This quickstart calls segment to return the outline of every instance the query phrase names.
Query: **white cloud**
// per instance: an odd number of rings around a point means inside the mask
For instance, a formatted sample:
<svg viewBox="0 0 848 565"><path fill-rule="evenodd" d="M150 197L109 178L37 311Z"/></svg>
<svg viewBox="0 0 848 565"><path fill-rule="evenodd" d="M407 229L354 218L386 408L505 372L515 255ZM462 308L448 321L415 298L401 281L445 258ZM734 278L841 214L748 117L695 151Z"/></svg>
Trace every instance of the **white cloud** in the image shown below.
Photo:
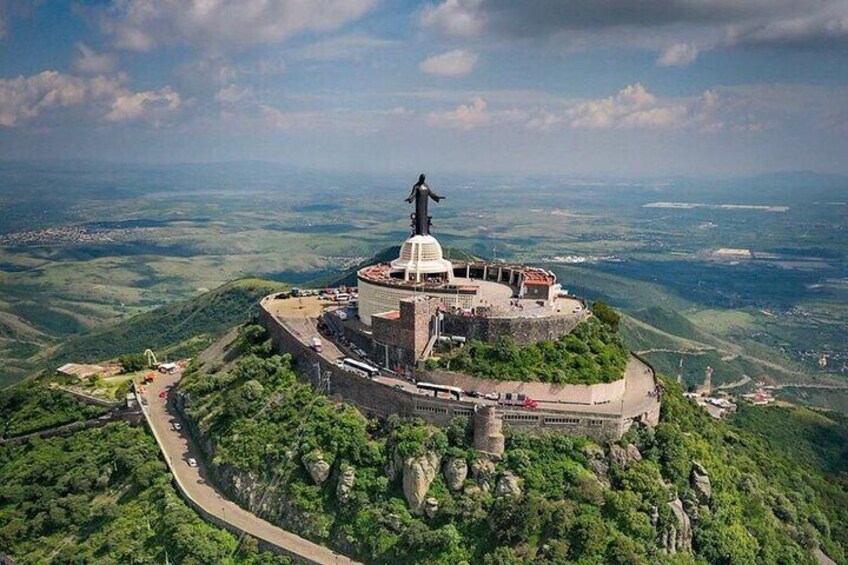
<svg viewBox="0 0 848 565"><path fill-rule="evenodd" d="M79 71L86 74L105 74L114 70L117 61L115 55L97 53L93 50L83 43L77 43L76 47L79 53L74 63L75 68Z"/></svg>
<svg viewBox="0 0 848 565"><path fill-rule="evenodd" d="M491 117L487 111L487 105L486 101L478 97L474 97L469 105L459 105L456 109L443 112L432 112L427 115L427 124L432 127L440 127L463 130L468 130L487 125L491 122Z"/></svg>
<svg viewBox="0 0 848 565"><path fill-rule="evenodd" d="M486 17L481 9L482 0L446 0L440 4L432 4L425 6L421 13L420 21L423 26L432 28L451 36L473 36L482 30Z"/></svg>
<svg viewBox="0 0 848 565"><path fill-rule="evenodd" d="M663 51L657 61L658 66L687 66L696 60L698 53L698 49L696 45L689 43L675 43Z"/></svg>
<svg viewBox="0 0 848 565"><path fill-rule="evenodd" d="M685 105L667 101L660 101L640 84L638 83L626 87L611 97L580 102L569 108L566 114L569 120L569 125L574 128L600 129L657 128L670 128L684 126L688 117L688 111Z"/></svg>
<svg viewBox="0 0 848 565"><path fill-rule="evenodd" d="M0 79L0 126L15 127L37 119L48 112L72 108L91 113L110 121L124 121L144 118L161 119L165 114L175 111L180 105L179 94L167 87L158 91L133 92L126 87L126 76L121 74L109 76L81 77L53 71L44 71L33 76L8 79Z"/></svg>
<svg viewBox="0 0 848 565"><path fill-rule="evenodd" d="M134 51L148 51L162 44L186 44L213 47L238 47L259 44L279 43L302 32L333 30L359 18L372 8L377 0L114 0L112 4L102 17L101 26L104 31L113 36L116 47Z"/></svg>
<svg viewBox="0 0 848 565"><path fill-rule="evenodd" d="M236 84L229 84L218 91L214 97L217 102L224 104L233 104L244 101L251 100L253 97L253 92L251 88L247 87L243 87Z"/></svg>
<svg viewBox="0 0 848 565"><path fill-rule="evenodd" d="M105 119L114 122L138 120L143 117L153 118L158 125L161 115L175 111L180 107L181 101L180 95L168 86L158 91L146 91L138 92L122 91L117 94Z"/></svg>
<svg viewBox="0 0 848 565"><path fill-rule="evenodd" d="M419 66L421 71L430 74L444 76L461 76L469 73L474 67L478 59L478 54L460 49L458 49L430 57L421 62Z"/></svg>

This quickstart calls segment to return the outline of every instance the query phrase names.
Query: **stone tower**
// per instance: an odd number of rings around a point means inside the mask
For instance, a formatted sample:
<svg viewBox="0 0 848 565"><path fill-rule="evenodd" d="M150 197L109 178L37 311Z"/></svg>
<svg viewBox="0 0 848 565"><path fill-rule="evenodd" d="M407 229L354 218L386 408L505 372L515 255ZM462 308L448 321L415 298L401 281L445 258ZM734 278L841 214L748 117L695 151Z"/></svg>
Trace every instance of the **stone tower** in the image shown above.
<svg viewBox="0 0 848 565"><path fill-rule="evenodd" d="M473 440L475 449L494 458L500 459L504 453L505 443L505 439L502 431L503 425L503 421L501 417L497 415L496 410L494 406L481 406L477 405L474 415Z"/></svg>

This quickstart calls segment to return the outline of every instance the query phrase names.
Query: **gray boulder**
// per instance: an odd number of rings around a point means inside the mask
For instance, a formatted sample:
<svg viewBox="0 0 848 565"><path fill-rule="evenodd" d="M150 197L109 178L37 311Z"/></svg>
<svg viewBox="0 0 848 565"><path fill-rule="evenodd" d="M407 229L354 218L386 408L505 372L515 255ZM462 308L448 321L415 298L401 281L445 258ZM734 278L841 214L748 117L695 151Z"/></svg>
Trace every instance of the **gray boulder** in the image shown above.
<svg viewBox="0 0 848 565"><path fill-rule="evenodd" d="M708 505L711 499L712 488L710 478L706 470L703 465L697 462L693 462L693 466L690 478L690 482L700 504Z"/></svg>
<svg viewBox="0 0 848 565"><path fill-rule="evenodd" d="M418 515L424 514L424 502L430 485L438 473L440 461L440 457L431 451L422 456L410 458L403 462L403 491L412 512Z"/></svg>
<svg viewBox="0 0 848 565"><path fill-rule="evenodd" d="M355 469L349 466L344 468L339 477L336 490L336 495L339 501L346 502L349 500L355 481Z"/></svg>
<svg viewBox="0 0 848 565"><path fill-rule="evenodd" d="M428 518L432 519L436 517L438 513L439 507L439 503L437 499L433 497L429 497L425 500L424 507L424 513Z"/></svg>
<svg viewBox="0 0 848 565"><path fill-rule="evenodd" d="M612 464L620 469L624 469L631 463L635 461L641 461L642 458L641 454L636 446L631 444L626 449L617 444L611 444L609 447L609 457Z"/></svg>
<svg viewBox="0 0 848 565"><path fill-rule="evenodd" d="M330 473L330 464L325 461L321 452L316 450L307 454L302 457L302 461L311 479L317 484L321 484L326 481Z"/></svg>
<svg viewBox="0 0 848 565"><path fill-rule="evenodd" d="M681 552L692 553L692 530L689 518L685 512L682 503L679 498L676 497L668 503L675 521L667 526L660 537L660 546L663 552L669 554L673 554Z"/></svg>
<svg viewBox="0 0 848 565"><path fill-rule="evenodd" d="M447 486L452 491L459 491L462 487L468 475L468 465L464 458L451 458L445 463L443 471Z"/></svg>
<svg viewBox="0 0 848 565"><path fill-rule="evenodd" d="M509 472L505 472L497 481L495 489L495 496L499 498L504 497L519 497L522 493L518 477Z"/></svg>

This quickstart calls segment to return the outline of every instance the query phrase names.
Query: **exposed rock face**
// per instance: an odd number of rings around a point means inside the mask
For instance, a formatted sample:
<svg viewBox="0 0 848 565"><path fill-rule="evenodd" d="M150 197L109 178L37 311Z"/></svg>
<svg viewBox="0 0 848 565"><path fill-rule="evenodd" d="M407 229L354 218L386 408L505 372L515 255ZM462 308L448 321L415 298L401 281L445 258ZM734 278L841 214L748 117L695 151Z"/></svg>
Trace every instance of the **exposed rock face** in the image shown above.
<svg viewBox="0 0 848 565"><path fill-rule="evenodd" d="M339 477L336 490L336 495L339 501L346 502L349 500L355 481L355 469L352 467L346 467L342 472Z"/></svg>
<svg viewBox="0 0 848 565"><path fill-rule="evenodd" d="M494 476L495 466L493 462L486 459L479 459L472 463L470 470L472 478L476 481L482 491L487 492L491 490L491 486Z"/></svg>
<svg viewBox="0 0 848 565"><path fill-rule="evenodd" d="M437 516L439 508L439 503L437 499L433 497L428 497L425 502L424 507L424 514L429 518L434 518Z"/></svg>
<svg viewBox="0 0 848 565"><path fill-rule="evenodd" d="M586 456L589 461L589 466L606 486L608 475L609 466L606 459L603 449L599 446L592 444L586 446L582 449L582 453Z"/></svg>
<svg viewBox="0 0 848 565"><path fill-rule="evenodd" d="M660 542L660 546L665 553L674 554L680 552L692 553L692 531L689 518L684 511L682 503L678 497L668 503L669 506L675 519L675 523L669 525L661 535Z"/></svg>
<svg viewBox="0 0 848 565"><path fill-rule="evenodd" d="M505 472L498 480L495 490L495 496L499 498L502 497L517 497L521 495L522 491L519 483L519 479L511 473Z"/></svg>
<svg viewBox="0 0 848 565"><path fill-rule="evenodd" d="M443 470L445 479L448 487L451 491L459 491L462 487L468 475L468 465L464 458L451 458L446 463Z"/></svg>
<svg viewBox="0 0 848 565"><path fill-rule="evenodd" d="M704 505L709 504L711 497L712 490L711 483L708 473L701 463L693 462L693 466L690 478L691 485L696 494L699 503Z"/></svg>
<svg viewBox="0 0 848 565"><path fill-rule="evenodd" d="M439 470L440 458L437 454L429 452L422 456L408 459L403 462L403 491L411 510L414 514L421 515L424 510L424 503L429 487Z"/></svg>
<svg viewBox="0 0 848 565"><path fill-rule="evenodd" d="M311 479L317 484L321 484L326 481L330 473L330 464L325 461L322 454L318 451L313 451L303 456L302 461Z"/></svg>
<svg viewBox="0 0 848 565"><path fill-rule="evenodd" d="M626 449L616 444L611 444L609 448L609 456L612 463L614 465L621 469L626 468L631 463L635 461L641 461L642 457L638 449L635 445L629 445Z"/></svg>

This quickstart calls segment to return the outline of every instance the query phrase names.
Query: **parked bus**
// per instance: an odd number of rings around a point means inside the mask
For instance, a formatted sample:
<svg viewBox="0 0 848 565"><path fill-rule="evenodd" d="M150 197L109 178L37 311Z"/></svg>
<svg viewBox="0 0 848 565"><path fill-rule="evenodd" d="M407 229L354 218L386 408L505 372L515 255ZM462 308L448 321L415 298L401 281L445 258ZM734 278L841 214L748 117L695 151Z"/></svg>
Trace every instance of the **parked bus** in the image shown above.
<svg viewBox="0 0 848 565"><path fill-rule="evenodd" d="M379 375L379 369L373 365L350 358L343 358L343 365L347 368L355 370L363 373L367 376L372 377Z"/></svg>
<svg viewBox="0 0 848 565"><path fill-rule="evenodd" d="M332 299L338 302L346 302L350 301L351 297L352 296L348 293L343 293L341 292L336 294Z"/></svg>
<svg viewBox="0 0 848 565"><path fill-rule="evenodd" d="M419 392L433 392L435 397L438 397L440 393L449 394L453 396L454 400L459 400L463 392L461 388L457 387L424 382L420 382L416 384Z"/></svg>
<svg viewBox="0 0 848 565"><path fill-rule="evenodd" d="M525 408L535 408L538 406L538 402L529 397L524 394L518 393L502 393L498 399L499 405L517 406Z"/></svg>

